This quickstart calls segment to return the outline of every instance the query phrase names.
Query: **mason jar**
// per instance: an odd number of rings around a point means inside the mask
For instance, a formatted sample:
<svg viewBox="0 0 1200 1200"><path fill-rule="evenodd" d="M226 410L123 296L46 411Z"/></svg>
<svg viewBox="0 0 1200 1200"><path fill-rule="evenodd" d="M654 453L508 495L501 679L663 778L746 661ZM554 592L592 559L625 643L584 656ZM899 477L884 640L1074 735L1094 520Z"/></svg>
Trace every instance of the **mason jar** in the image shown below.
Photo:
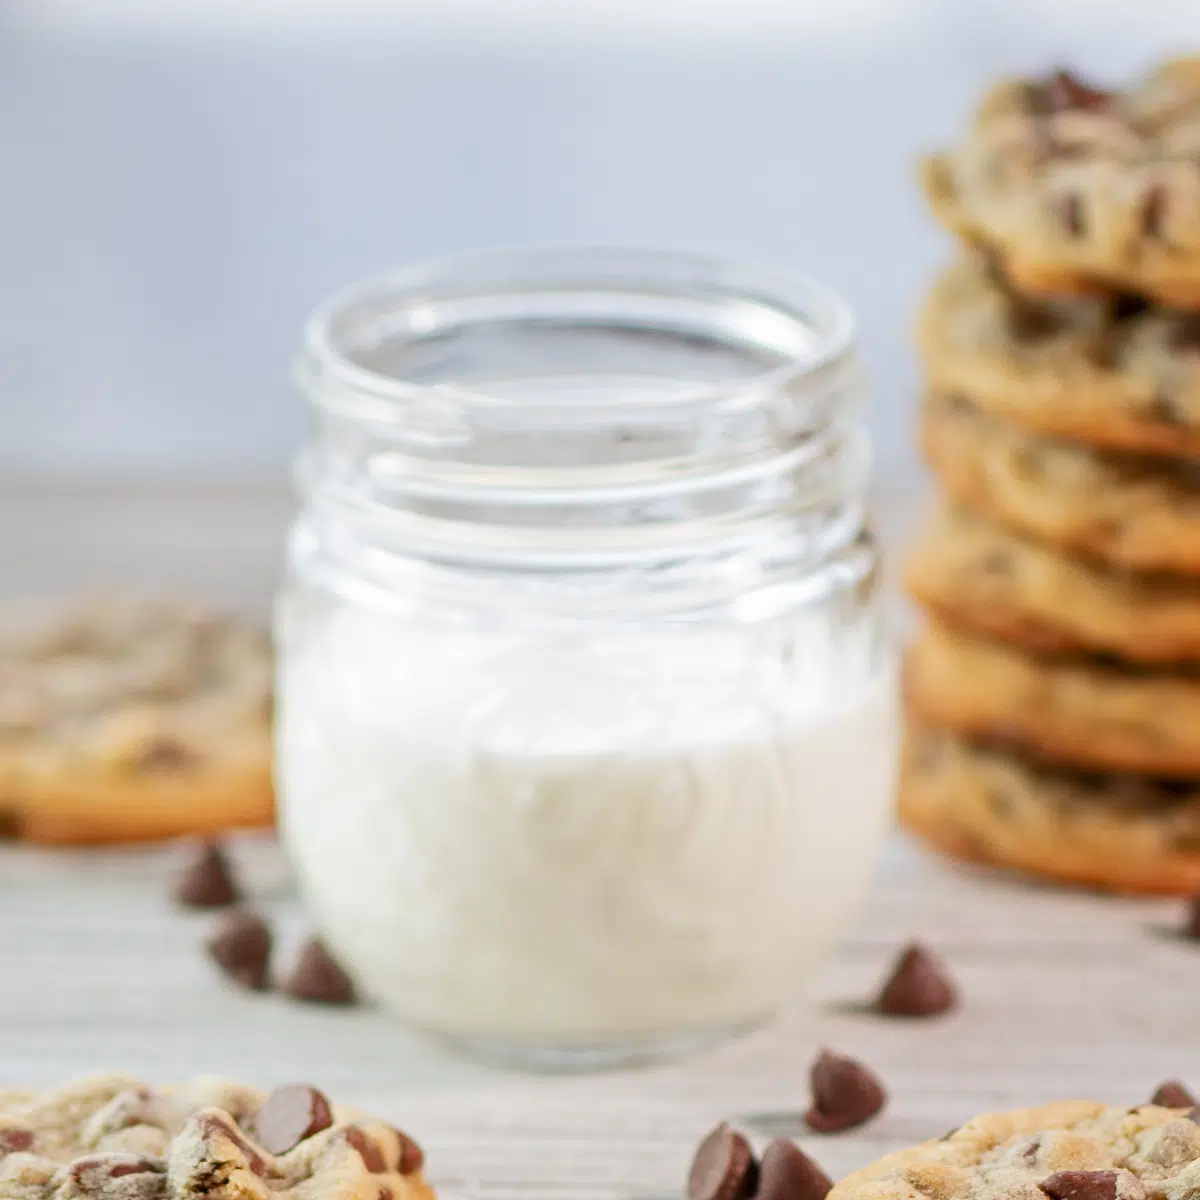
<svg viewBox="0 0 1200 1200"><path fill-rule="evenodd" d="M793 999L846 924L865 889L888 822L895 752L894 669L884 624L879 555L866 515L869 468L862 381L849 309L825 288L779 269L656 251L554 250L485 253L420 267L353 288L320 307L308 325L298 370L315 422L297 470L302 503L289 540L287 579L278 603L277 771L283 832L315 922L362 990L411 1024L490 1055L540 1065L590 1064L667 1053L758 1024Z"/></svg>

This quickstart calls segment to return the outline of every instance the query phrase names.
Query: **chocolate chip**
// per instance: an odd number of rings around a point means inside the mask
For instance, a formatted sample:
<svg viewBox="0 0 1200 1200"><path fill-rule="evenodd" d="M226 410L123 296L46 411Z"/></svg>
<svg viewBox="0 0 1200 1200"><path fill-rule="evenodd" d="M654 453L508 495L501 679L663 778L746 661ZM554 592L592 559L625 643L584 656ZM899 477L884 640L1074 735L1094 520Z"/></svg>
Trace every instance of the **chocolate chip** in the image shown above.
<svg viewBox="0 0 1200 1200"><path fill-rule="evenodd" d="M255 913L248 911L238 911L225 917L205 944L208 954L227 976L244 987L255 990L266 990L269 982L269 963L272 946L272 935L265 921Z"/></svg>
<svg viewBox="0 0 1200 1200"><path fill-rule="evenodd" d="M1196 1104L1196 1100L1187 1087L1181 1082L1177 1080L1169 1080L1159 1085L1151 1099L1151 1104L1162 1107L1183 1109L1192 1107Z"/></svg>
<svg viewBox="0 0 1200 1200"><path fill-rule="evenodd" d="M1179 315L1174 325L1171 336L1171 344L1174 349L1191 352L1200 351L1200 314L1194 314Z"/></svg>
<svg viewBox="0 0 1200 1200"><path fill-rule="evenodd" d="M903 951L879 994L877 1005L879 1011L888 1015L912 1017L925 1017L943 1013L954 1007L957 1001L956 991L948 976L945 966L935 954L920 943L914 942Z"/></svg>
<svg viewBox="0 0 1200 1200"><path fill-rule="evenodd" d="M1168 203L1168 192L1162 184L1156 184L1147 189L1142 201L1141 218L1143 233L1148 237L1157 239L1161 236Z"/></svg>
<svg viewBox="0 0 1200 1200"><path fill-rule="evenodd" d="M1082 199L1078 193L1070 192L1063 195L1059 200L1059 218L1065 230L1073 236L1078 237L1085 233L1085 223Z"/></svg>
<svg viewBox="0 0 1200 1200"><path fill-rule="evenodd" d="M0 1157L13 1153L24 1152L30 1150L34 1142L34 1134L31 1130L17 1126L0 1128Z"/></svg>
<svg viewBox="0 0 1200 1200"><path fill-rule="evenodd" d="M376 1200L394 1200L394 1193L392 1192L391 1188L386 1185L380 1185L376 1198Z"/></svg>
<svg viewBox="0 0 1200 1200"><path fill-rule="evenodd" d="M699 1144L691 1164L686 1185L687 1200L745 1200L754 1195L757 1184L758 1169L750 1144L744 1136L731 1128L727 1123L722 1123L710 1132Z"/></svg>
<svg viewBox="0 0 1200 1200"><path fill-rule="evenodd" d="M822 1049L811 1069L812 1105L805 1117L809 1126L818 1132L830 1133L861 1124L879 1112L886 1102L886 1092L877 1076L868 1068L856 1060Z"/></svg>
<svg viewBox="0 0 1200 1200"><path fill-rule="evenodd" d="M359 1155L365 1168L369 1173L378 1174L385 1172L387 1165L382 1152L377 1143L360 1127L351 1125L344 1129L343 1136L347 1143L351 1145Z"/></svg>
<svg viewBox="0 0 1200 1200"><path fill-rule="evenodd" d="M148 772L159 771L181 771L193 768L197 765L197 756L195 750L178 739L160 735L150 740L140 750L134 763L137 768Z"/></svg>
<svg viewBox="0 0 1200 1200"><path fill-rule="evenodd" d="M320 1091L308 1085L295 1084L278 1087L270 1093L254 1120L254 1129L257 1139L267 1151L277 1156L284 1154L306 1139L332 1125L332 1111L329 1102Z"/></svg>
<svg viewBox="0 0 1200 1200"><path fill-rule="evenodd" d="M1184 426L1189 424L1187 416L1182 410L1177 400L1163 393L1156 393L1150 400L1144 410L1146 418L1167 426Z"/></svg>
<svg viewBox="0 0 1200 1200"><path fill-rule="evenodd" d="M1043 1192L1054 1200L1116 1200L1118 1175L1114 1170L1067 1170L1053 1174L1038 1185Z"/></svg>
<svg viewBox="0 0 1200 1200"><path fill-rule="evenodd" d="M123 1200L155 1200L166 1195L166 1166L163 1161L146 1157L123 1154L97 1154L80 1158L71 1163L68 1172L76 1194L101 1200L118 1196ZM112 1186L117 1179L121 1183Z"/></svg>
<svg viewBox="0 0 1200 1200"><path fill-rule="evenodd" d="M343 969L332 957L318 938L313 937L306 942L301 950L292 973L284 984L284 990L295 998L311 1002L338 1005L347 1005L355 1003L357 998L353 983Z"/></svg>
<svg viewBox="0 0 1200 1200"><path fill-rule="evenodd" d="M1149 310L1149 304L1144 297L1126 293L1122 293L1112 298L1111 303L1111 317L1116 322L1127 321L1144 314Z"/></svg>
<svg viewBox="0 0 1200 1200"><path fill-rule="evenodd" d="M1184 922L1180 930L1181 935L1189 939L1200 940L1200 893L1188 898Z"/></svg>
<svg viewBox="0 0 1200 1200"><path fill-rule="evenodd" d="M833 1187L832 1181L815 1161L789 1139L777 1138L770 1142L763 1154L760 1168L758 1188L754 1200L824 1200Z"/></svg>
<svg viewBox="0 0 1200 1200"><path fill-rule="evenodd" d="M1034 341L1046 338L1057 331L1059 323L1051 312L1044 306L1023 298L1013 297L1007 312L1009 324L1013 336L1023 341Z"/></svg>
<svg viewBox="0 0 1200 1200"><path fill-rule="evenodd" d="M415 1140L401 1130L394 1130L398 1139L399 1151L398 1171L402 1174L407 1175L417 1172L423 1167L425 1158L423 1149Z"/></svg>
<svg viewBox="0 0 1200 1200"><path fill-rule="evenodd" d="M188 907L207 908L228 906L237 902L240 896L227 859L221 847L216 842L207 842L194 847L191 857L175 879L174 896L178 903Z"/></svg>
<svg viewBox="0 0 1200 1200"><path fill-rule="evenodd" d="M1058 69L1052 73L1041 89L1041 99L1045 109L1051 113L1074 110L1101 110L1108 107L1113 99L1113 93L1092 86L1068 70Z"/></svg>

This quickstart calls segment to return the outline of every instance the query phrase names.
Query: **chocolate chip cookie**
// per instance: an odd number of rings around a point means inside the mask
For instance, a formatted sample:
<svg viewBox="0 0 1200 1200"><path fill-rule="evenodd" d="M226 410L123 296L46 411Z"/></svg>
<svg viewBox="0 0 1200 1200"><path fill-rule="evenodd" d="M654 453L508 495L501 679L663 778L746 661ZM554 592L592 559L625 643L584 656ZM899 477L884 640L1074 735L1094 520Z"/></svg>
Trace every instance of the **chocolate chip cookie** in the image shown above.
<svg viewBox="0 0 1200 1200"><path fill-rule="evenodd" d="M936 216L956 235L993 253L1017 288L1029 294L1073 293L1098 287L1141 293L1169 306L1200 309L1200 57L1171 61L1125 92L1109 92L1061 71L1040 79L1003 82L985 96L966 138L955 149L929 157L922 166L925 190Z"/></svg>
<svg viewBox="0 0 1200 1200"><path fill-rule="evenodd" d="M938 1140L893 1153L843 1179L830 1194L831 1200L945 1200L956 1197L999 1198L1010 1200L1144 1200L1150 1197L1181 1197L1190 1194L1200 1158L1200 1127L1187 1110L1144 1105L1131 1108L1086 1101L1066 1101L1034 1109L979 1116Z"/></svg>
<svg viewBox="0 0 1200 1200"><path fill-rule="evenodd" d="M909 722L903 754L898 807L902 824L931 846L952 856L1033 873L1062 881L1131 892L1190 894L1200 889L1200 779L1164 782L1134 775L1081 773L1037 763L1006 751L977 744L914 719Z"/></svg>
<svg viewBox="0 0 1200 1200"><path fill-rule="evenodd" d="M92 598L50 614L8 614L0 624L0 823L8 832L42 842L92 842L147 839L270 823L273 811L270 763L271 666L268 642L262 633L184 603L131 597Z"/></svg>
<svg viewBox="0 0 1200 1200"><path fill-rule="evenodd" d="M178 1087L150 1087L134 1079L114 1076L78 1081L44 1093L0 1093L0 1196L35 1200L288 1200L432 1200L434 1193L422 1175L422 1151L410 1137L384 1123L333 1105L318 1089L291 1084L268 1094L224 1080L203 1079Z"/></svg>
<svg viewBox="0 0 1200 1200"><path fill-rule="evenodd" d="M1039 652L1108 654L1143 664L1200 664L1200 578L1154 574L1135 574L1054 549L1006 529L960 507L943 506L929 520L906 564L905 584L916 599L955 626Z"/></svg>
<svg viewBox="0 0 1200 1200"><path fill-rule="evenodd" d="M1105 660L1040 657L954 630L940 622L931 621L908 652L903 680L909 706L918 717L933 726L1016 748L1045 760L1091 770L1107 769L1174 777L1200 776L1200 673L1139 670Z"/></svg>
<svg viewBox="0 0 1200 1200"><path fill-rule="evenodd" d="M927 399L923 415L922 442L924 453L951 498L1031 537L1132 570L1200 573L1200 467L1191 462L1100 452L1079 444L1032 435L1006 421L990 416L963 397L937 394Z"/></svg>
<svg viewBox="0 0 1200 1200"><path fill-rule="evenodd" d="M1035 432L1103 447L1180 456L1200 456L1200 320L1195 315L1148 307L1122 298L1096 297L1038 301L1015 294L983 256L967 255L945 272L934 286L919 325L919 338L929 376L936 391L966 395L980 408Z"/></svg>

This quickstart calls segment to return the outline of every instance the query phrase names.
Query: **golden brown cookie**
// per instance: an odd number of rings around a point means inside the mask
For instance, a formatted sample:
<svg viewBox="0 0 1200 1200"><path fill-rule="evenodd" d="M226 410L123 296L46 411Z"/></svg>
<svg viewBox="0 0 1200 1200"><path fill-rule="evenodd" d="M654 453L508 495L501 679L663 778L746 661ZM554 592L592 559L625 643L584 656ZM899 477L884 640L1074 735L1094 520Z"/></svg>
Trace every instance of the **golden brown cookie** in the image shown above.
<svg viewBox="0 0 1200 1200"><path fill-rule="evenodd" d="M269 645L261 633L179 602L113 597L89 599L68 609L32 618L11 616L0 631L0 823L19 836L43 842L94 842L150 839L270 823L273 813L270 730L271 685Z"/></svg>
<svg viewBox="0 0 1200 1200"><path fill-rule="evenodd" d="M926 723L964 735L1007 745L1046 760L1086 769L1124 771L1174 777L1200 776L1200 674L1141 670L1090 659L1044 658L960 632L936 621L929 624L909 650L904 673L905 694L912 711Z"/></svg>
<svg viewBox="0 0 1200 1200"><path fill-rule="evenodd" d="M843 1179L829 1195L829 1200L942 1200L969 1197L974 1200L1132 1200L1189 1195L1200 1166L1200 1127L1185 1110L1143 1105L1132 1108L1085 1101L1065 1101L1038 1108L978 1116L939 1139L893 1153Z"/></svg>
<svg viewBox="0 0 1200 1200"><path fill-rule="evenodd" d="M433 1200L434 1193L422 1175L423 1153L413 1139L383 1122L332 1104L317 1088L292 1084L268 1094L225 1080L206 1077L178 1087L150 1086L122 1075L80 1080L43 1093L7 1093L0 1104L0 1196L36 1200L199 1200Z"/></svg>
<svg viewBox="0 0 1200 1200"><path fill-rule="evenodd" d="M933 288L920 323L919 340L933 388L942 393L967 395L979 408L1043 435L1077 440L1100 447L1183 456L1200 456L1200 320L1194 315L1141 306L1103 296L1040 302L1023 298L1004 285L983 257L968 254L946 271Z"/></svg>
<svg viewBox="0 0 1200 1200"><path fill-rule="evenodd" d="M923 184L934 212L951 231L997 256L1017 289L1030 294L1072 293L1100 288L1143 293L1168 306L1200 309L1200 57L1172 61L1126 92L1100 91L1061 71L1040 80L1003 82L987 94L965 138L954 150L929 157L923 165Z"/></svg>
<svg viewBox="0 0 1200 1200"><path fill-rule="evenodd" d="M1133 570L1200 573L1200 466L1187 462L1099 452L1082 445L1032 435L1007 422L988 415L961 397L937 395L928 398L923 413L922 444L925 456L953 499L1031 537Z"/></svg>
<svg viewBox="0 0 1200 1200"><path fill-rule="evenodd" d="M1049 547L993 523L962 507L942 506L932 515L906 564L905 581L912 596L954 626L1041 652L1109 654L1138 664L1200 664L1200 578L1129 573Z"/></svg>
<svg viewBox="0 0 1200 1200"><path fill-rule="evenodd" d="M1030 872L1052 879L1127 892L1191 894L1200 889L1200 780L1163 782L1128 774L1088 774L1037 764L1012 753L975 744L952 733L922 725L918 719L908 723L901 769L898 806L901 823L933 848L955 857Z"/></svg>

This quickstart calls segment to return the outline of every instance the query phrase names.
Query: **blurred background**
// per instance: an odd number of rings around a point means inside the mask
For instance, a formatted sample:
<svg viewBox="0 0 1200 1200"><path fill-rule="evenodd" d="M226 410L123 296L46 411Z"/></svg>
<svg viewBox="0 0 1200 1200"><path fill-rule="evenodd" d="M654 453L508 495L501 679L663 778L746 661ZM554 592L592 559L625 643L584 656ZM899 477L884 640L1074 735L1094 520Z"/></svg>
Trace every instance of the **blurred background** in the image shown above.
<svg viewBox="0 0 1200 1200"><path fill-rule="evenodd" d="M767 258L811 271L840 287L856 305L875 386L875 424L883 467L894 479L914 470L910 418L918 382L906 337L920 283L949 248L922 212L910 170L914 155L960 131L970 103L987 78L1069 60L1085 73L1121 77L1200 37L1198 0L372 0L0 0L0 469L7 480L31 474L97 478L278 476L304 430L304 416L287 376L306 310L338 285L410 260L486 245L559 241L657 243Z"/></svg>

